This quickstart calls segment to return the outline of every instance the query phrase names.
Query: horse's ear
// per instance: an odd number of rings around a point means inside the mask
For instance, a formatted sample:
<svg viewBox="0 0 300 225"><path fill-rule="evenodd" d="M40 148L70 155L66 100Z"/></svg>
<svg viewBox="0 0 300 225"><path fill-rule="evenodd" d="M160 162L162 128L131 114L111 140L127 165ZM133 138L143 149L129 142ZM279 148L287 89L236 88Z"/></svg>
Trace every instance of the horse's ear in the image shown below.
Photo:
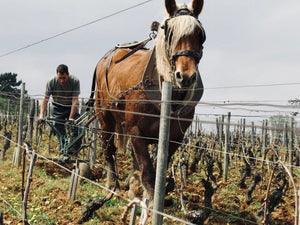
<svg viewBox="0 0 300 225"><path fill-rule="evenodd" d="M193 0L192 5L192 9L195 16L198 17L198 16L201 12L203 7L204 1L205 0Z"/></svg>
<svg viewBox="0 0 300 225"><path fill-rule="evenodd" d="M167 11L170 16L173 16L177 8L176 1L174 0L165 0L165 6Z"/></svg>

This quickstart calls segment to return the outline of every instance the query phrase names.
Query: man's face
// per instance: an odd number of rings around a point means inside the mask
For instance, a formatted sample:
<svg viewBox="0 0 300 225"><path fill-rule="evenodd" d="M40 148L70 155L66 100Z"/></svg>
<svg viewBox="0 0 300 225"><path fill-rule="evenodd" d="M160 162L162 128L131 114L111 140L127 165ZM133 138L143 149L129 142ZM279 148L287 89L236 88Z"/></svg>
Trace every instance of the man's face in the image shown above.
<svg viewBox="0 0 300 225"><path fill-rule="evenodd" d="M67 82L69 75L66 73L61 74L63 73L57 73L58 78L61 84L65 84Z"/></svg>

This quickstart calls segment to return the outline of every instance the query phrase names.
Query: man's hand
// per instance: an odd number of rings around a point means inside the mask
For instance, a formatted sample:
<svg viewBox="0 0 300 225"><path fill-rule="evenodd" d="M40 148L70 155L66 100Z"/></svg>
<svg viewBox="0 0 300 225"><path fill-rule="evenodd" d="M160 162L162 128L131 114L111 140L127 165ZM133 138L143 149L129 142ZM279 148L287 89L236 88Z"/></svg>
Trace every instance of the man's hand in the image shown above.
<svg viewBox="0 0 300 225"><path fill-rule="evenodd" d="M39 118L37 122L38 124L39 125L40 125L44 123L45 122L44 118L40 118L40 120Z"/></svg>
<svg viewBox="0 0 300 225"><path fill-rule="evenodd" d="M65 123L68 125L74 125L75 124L75 120L70 118L69 118L67 122Z"/></svg>

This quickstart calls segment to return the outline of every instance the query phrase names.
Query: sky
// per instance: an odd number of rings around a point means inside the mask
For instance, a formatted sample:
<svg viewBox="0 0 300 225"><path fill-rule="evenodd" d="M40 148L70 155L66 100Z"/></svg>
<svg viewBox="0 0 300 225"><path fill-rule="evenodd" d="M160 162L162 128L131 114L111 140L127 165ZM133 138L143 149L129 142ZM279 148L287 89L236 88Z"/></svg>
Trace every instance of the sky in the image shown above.
<svg viewBox="0 0 300 225"><path fill-rule="evenodd" d="M203 57L199 65L199 69L205 88L199 111L210 114L219 113L225 114L229 111L248 108L240 112L246 115L251 115L263 109L270 113L299 111L299 108L292 108L288 101L300 97L300 0L242 0L206 0L199 18L206 32L207 39L204 45ZM47 80L55 74L56 66L62 63L69 65L69 71L80 79L81 85L81 98L88 98L91 87L93 71L100 58L117 44L143 40L148 37L152 21L162 21L166 15L163 0L144 1L140 0L89 0L85 1L79 0L0 0L1 11L0 18L0 73L10 72L18 74L18 79L23 81L28 94L36 98L41 98L44 92ZM48 38L93 21L98 21L51 39ZM6 54L34 43L39 43L7 55ZM179 1L187 4L191 1Z"/></svg>

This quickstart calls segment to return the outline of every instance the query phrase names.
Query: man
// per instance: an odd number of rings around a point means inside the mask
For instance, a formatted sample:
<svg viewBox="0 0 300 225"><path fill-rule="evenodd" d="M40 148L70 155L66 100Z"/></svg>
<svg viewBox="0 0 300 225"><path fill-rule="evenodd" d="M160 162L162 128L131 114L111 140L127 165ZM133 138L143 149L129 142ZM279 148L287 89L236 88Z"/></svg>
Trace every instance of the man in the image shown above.
<svg viewBox="0 0 300 225"><path fill-rule="evenodd" d="M68 159L69 154L76 156L79 150L81 144L81 140L77 141L72 147L70 151L66 152L64 145L66 138L65 124L64 121L67 120L76 120L80 116L77 111L79 103L80 83L78 79L74 75L69 75L68 66L62 64L57 67L57 75L53 77L47 82L46 89L41 105L40 112L40 122L44 117L50 96L52 95L53 101L52 116L57 120L54 125L60 133L58 136L59 144L60 156ZM78 137L79 132L78 127L72 125L72 138Z"/></svg>

